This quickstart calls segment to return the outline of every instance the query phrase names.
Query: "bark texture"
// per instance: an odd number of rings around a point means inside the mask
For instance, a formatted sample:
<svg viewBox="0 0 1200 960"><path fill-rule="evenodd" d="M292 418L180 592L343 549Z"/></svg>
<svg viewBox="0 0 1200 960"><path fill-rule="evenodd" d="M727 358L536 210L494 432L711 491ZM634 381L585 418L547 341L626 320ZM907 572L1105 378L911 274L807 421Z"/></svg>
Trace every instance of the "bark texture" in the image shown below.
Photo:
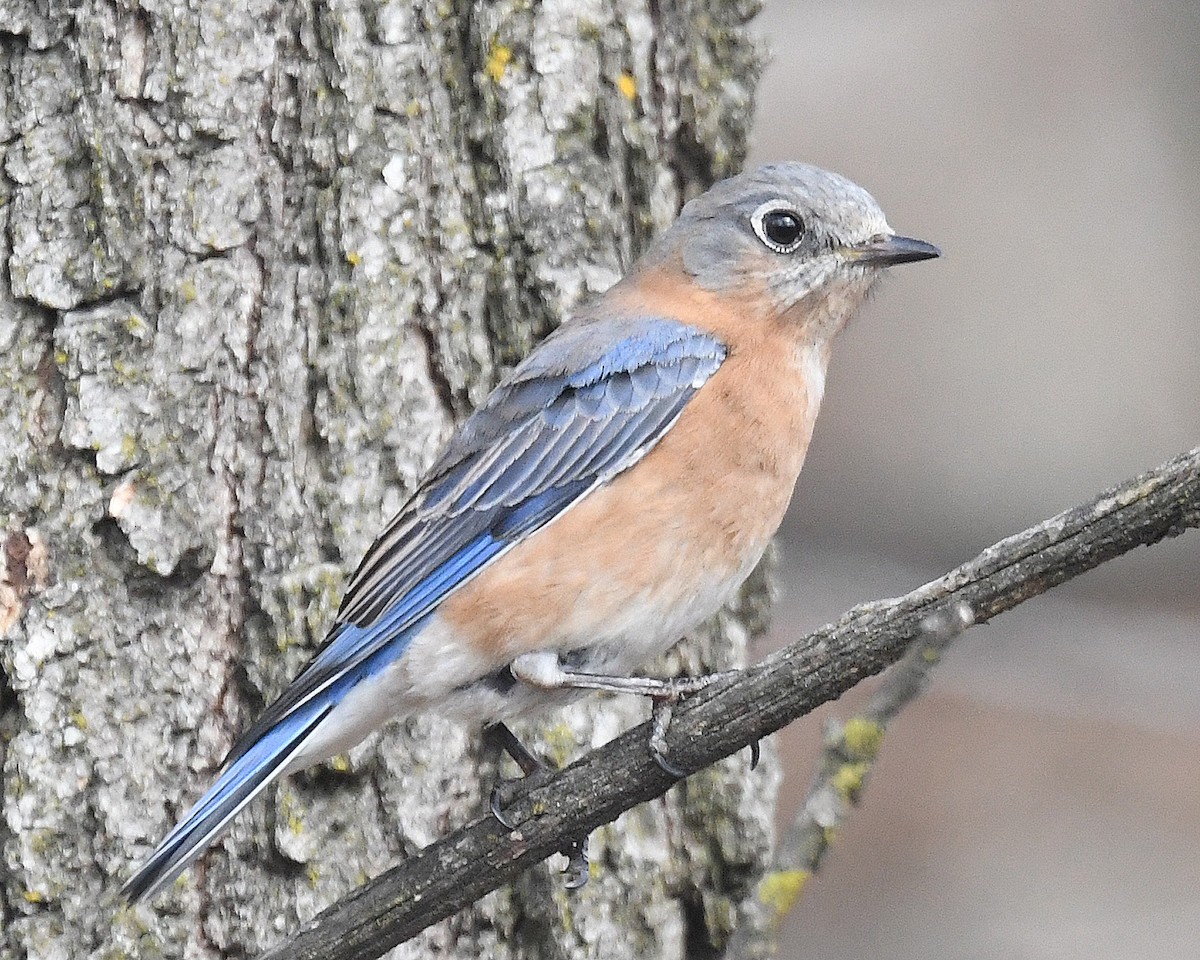
<svg viewBox="0 0 1200 960"><path fill-rule="evenodd" d="M684 199L740 163L759 59L746 31L754 0L547 0L543 2L238 2L0 0L0 758L3 764L0 878L0 958L243 957L271 944L350 888L477 814L495 769L474 732L428 717L395 726L345 759L279 785L242 815L215 853L150 908L118 909L112 897L123 878L206 785L237 733L298 669L323 637L348 572L457 420L572 304L607 287ZM666 799L634 810L593 838L599 875L573 896L543 867L394 951L397 957L703 956L720 944L767 858L775 780L771 758L752 776L744 756L699 775ZM644 717L640 704L593 700L540 725L540 745L561 760ZM762 583L704 639L672 655L671 668L694 670L736 663L762 617Z"/></svg>

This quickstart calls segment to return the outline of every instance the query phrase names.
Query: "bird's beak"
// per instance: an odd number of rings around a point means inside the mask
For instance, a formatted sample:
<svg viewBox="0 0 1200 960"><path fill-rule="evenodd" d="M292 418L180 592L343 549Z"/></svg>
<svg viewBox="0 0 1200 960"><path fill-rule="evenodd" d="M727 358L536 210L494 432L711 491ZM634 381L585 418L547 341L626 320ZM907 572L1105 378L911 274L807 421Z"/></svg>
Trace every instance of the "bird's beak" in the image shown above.
<svg viewBox="0 0 1200 960"><path fill-rule="evenodd" d="M936 258L942 254L938 247L921 240L897 235L873 238L865 243L841 248L843 254L849 261L881 267Z"/></svg>

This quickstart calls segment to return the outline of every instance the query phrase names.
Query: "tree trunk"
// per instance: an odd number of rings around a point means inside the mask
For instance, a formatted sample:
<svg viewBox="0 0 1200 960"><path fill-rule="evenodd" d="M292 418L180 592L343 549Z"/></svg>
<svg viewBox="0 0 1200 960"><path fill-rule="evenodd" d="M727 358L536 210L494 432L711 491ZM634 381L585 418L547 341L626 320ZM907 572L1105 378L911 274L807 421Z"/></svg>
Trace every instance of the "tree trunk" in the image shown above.
<svg viewBox="0 0 1200 960"><path fill-rule="evenodd" d="M0 115L0 521L0 749L3 767L0 958L251 956L371 875L480 812L497 768L473 731L428 715L390 728L343 759L281 783L242 814L216 850L150 907L120 909L114 890L209 782L236 735L306 662L332 620L345 578L459 417L577 302L608 287L683 200L741 163L758 60L746 30L754 0L557 0L463 4L451 0L203 3L0 0L3 99ZM571 894L545 866L395 952L410 957L705 956L722 944L767 855L776 777L770 759L752 776L745 757L705 772L593 837L594 880ZM533 743L561 762L645 715L643 704L593 698L527 729ZM708 637L673 654L664 669L701 670L737 661L764 614L762 579Z"/></svg>

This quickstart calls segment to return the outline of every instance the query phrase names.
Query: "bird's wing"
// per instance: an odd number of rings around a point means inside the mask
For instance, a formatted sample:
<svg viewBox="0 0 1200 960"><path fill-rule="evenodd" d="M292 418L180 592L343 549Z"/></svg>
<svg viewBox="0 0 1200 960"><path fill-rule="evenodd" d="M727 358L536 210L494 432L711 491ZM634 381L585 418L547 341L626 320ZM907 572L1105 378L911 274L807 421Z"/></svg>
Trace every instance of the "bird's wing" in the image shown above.
<svg viewBox="0 0 1200 960"><path fill-rule="evenodd" d="M450 594L511 547L645 455L677 419L687 402L723 362L727 348L713 336L676 321L656 317L585 318L565 323L509 375L461 427L428 472L419 490L390 522L366 554L349 583L335 625L324 647L243 737L228 759L236 759L251 743L302 704L334 686L351 685L380 666L372 661L385 650L388 662L398 656L417 624Z"/></svg>

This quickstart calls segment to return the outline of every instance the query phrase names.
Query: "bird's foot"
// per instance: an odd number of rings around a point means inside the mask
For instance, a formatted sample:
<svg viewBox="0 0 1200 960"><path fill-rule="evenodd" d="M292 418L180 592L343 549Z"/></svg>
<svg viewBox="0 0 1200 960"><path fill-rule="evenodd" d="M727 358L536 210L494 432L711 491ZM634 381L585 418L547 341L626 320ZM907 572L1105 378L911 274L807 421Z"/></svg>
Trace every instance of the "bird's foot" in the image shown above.
<svg viewBox="0 0 1200 960"><path fill-rule="evenodd" d="M496 821L509 831L516 830L518 825L510 820L504 812L509 791L518 785L531 786L553 774L553 769L540 758L521 743L506 725L497 722L484 728L485 741L506 753L517 763L523 773L522 778L497 780L490 792L488 804L490 813ZM581 888L587 883L590 872L588 857L588 838L586 836L568 842L560 851L569 860L563 874L568 874L565 887L572 890Z"/></svg>
<svg viewBox="0 0 1200 960"><path fill-rule="evenodd" d="M677 779L686 778L688 772L667 759L665 737L673 715L674 699L654 699L652 709L652 731L648 745L651 756L660 769L668 775Z"/></svg>
<svg viewBox="0 0 1200 960"><path fill-rule="evenodd" d="M661 682L668 687L660 694L650 694L652 701L652 732L649 741L649 751L656 764L668 775L680 779L687 777L689 773L668 759L666 753L666 736L673 714L673 707L684 697L702 690L717 681L733 676L735 671L725 671L697 677L683 677ZM750 770L754 770L760 761L760 746L757 740L750 744L751 756Z"/></svg>
<svg viewBox="0 0 1200 960"><path fill-rule="evenodd" d="M562 873L567 877L564 883L565 888L571 890L580 889L587 884L590 874L590 867L588 855L588 836L571 842L559 851L569 860Z"/></svg>

